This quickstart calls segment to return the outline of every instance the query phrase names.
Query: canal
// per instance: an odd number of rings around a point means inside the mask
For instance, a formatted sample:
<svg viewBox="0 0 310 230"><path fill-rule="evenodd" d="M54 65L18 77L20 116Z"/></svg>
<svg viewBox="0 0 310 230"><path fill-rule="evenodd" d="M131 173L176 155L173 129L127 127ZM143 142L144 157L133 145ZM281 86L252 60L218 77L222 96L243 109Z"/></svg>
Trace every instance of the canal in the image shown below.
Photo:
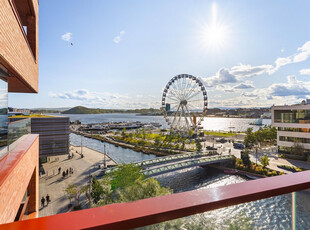
<svg viewBox="0 0 310 230"><path fill-rule="evenodd" d="M220 223L226 219L233 219L239 215L244 215L251 218L254 223L255 229L291 229L292 207L292 203L291 194L287 194L266 199L238 205L212 211L204 213L204 216ZM192 167L194 168L185 169L174 172L167 173L156 177L163 186L172 188L174 193L207 188L215 187L247 181L242 176L230 175L215 171L211 171L198 167ZM155 158L155 155L147 154L142 153L105 143L107 151L110 157L118 163L128 163ZM307 191L301 191L296 194L297 198L296 206L297 208L297 229L310 229L310 193ZM87 138L74 134L70 134L70 142L74 145L81 145L81 139L83 145L94 149L102 153L104 148L104 143L93 139Z"/></svg>

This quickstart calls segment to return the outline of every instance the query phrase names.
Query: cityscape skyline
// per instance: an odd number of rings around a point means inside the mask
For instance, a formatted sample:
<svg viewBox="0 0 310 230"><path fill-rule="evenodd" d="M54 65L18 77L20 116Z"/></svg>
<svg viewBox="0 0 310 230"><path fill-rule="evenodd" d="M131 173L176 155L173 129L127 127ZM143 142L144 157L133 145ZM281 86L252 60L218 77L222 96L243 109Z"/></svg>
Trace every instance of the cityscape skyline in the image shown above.
<svg viewBox="0 0 310 230"><path fill-rule="evenodd" d="M295 104L310 95L309 66L310 47L309 16L307 10L310 4L306 1L296 3L277 1L249 2L237 1L233 3L222 1L160 1L108 2L94 1L90 3L71 1L61 2L62 8L59 8L60 1L40 2L40 74L39 93L35 95L9 94L9 106L27 108L48 108L81 106L111 109L160 108L163 89L169 80L176 75L185 73L200 77L206 86L209 100L209 107L266 107L275 104ZM51 16L57 11L57 17ZM91 16L86 14L92 12Z"/></svg>

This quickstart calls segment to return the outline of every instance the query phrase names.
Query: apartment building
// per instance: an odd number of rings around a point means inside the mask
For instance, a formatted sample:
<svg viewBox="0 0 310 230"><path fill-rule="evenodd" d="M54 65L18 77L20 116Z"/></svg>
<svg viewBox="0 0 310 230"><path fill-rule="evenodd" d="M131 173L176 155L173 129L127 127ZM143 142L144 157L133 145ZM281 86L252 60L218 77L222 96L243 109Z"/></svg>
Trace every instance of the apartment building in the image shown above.
<svg viewBox="0 0 310 230"><path fill-rule="evenodd" d="M0 147L0 224L37 217L38 213L38 167L39 139L38 135L23 132L21 133L15 132L14 141L8 133L8 129L13 129L17 126L20 127L27 123L23 122L16 124L8 128L8 93L12 92L27 93L38 93L38 0L0 0Z"/></svg>
<svg viewBox="0 0 310 230"><path fill-rule="evenodd" d="M289 152L291 147L297 144L302 145L306 152L310 152L310 103L303 101L303 103L294 105L272 106L271 110L272 112L272 125L278 129L277 136L277 143L279 152Z"/></svg>

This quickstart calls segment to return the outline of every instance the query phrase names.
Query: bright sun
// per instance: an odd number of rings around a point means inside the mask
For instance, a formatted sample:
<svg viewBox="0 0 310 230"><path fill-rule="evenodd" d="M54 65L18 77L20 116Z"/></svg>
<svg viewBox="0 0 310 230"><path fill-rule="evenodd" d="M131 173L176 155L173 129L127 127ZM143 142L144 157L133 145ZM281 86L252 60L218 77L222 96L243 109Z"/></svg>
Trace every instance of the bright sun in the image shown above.
<svg viewBox="0 0 310 230"><path fill-rule="evenodd" d="M215 3L213 3L212 8L212 14L211 22L207 24L204 25L202 31L202 38L201 36L202 41L207 48L218 50L222 49L226 44L229 37L229 28L223 23L219 22L218 18L217 17L217 7Z"/></svg>

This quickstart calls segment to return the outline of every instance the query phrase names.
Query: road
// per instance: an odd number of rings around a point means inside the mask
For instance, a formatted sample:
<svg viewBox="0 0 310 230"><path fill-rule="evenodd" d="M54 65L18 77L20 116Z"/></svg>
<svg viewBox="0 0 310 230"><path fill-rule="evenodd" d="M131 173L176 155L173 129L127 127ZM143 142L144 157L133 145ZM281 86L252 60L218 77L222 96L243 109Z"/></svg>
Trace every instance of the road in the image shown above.
<svg viewBox="0 0 310 230"><path fill-rule="evenodd" d="M272 146L266 148L258 149L257 154L257 159L255 155L256 150L251 150L250 153L250 160L255 163L256 161L259 165L260 164L261 158L266 154L269 158L269 164L267 168L269 168L273 170L281 171L286 173L290 173L292 172L276 167L279 165L285 165L305 168L310 170L310 164L309 162L287 159L279 158L279 154L277 152L277 148L276 146ZM233 148L233 143L225 142L227 143L222 143L206 141L207 142L202 142L203 150L204 151L209 151L204 147L209 146L213 146L214 143L214 147L218 148L218 152L221 154L228 155L229 153L229 149L231 149L231 154L237 157L237 158L241 158L241 150Z"/></svg>

